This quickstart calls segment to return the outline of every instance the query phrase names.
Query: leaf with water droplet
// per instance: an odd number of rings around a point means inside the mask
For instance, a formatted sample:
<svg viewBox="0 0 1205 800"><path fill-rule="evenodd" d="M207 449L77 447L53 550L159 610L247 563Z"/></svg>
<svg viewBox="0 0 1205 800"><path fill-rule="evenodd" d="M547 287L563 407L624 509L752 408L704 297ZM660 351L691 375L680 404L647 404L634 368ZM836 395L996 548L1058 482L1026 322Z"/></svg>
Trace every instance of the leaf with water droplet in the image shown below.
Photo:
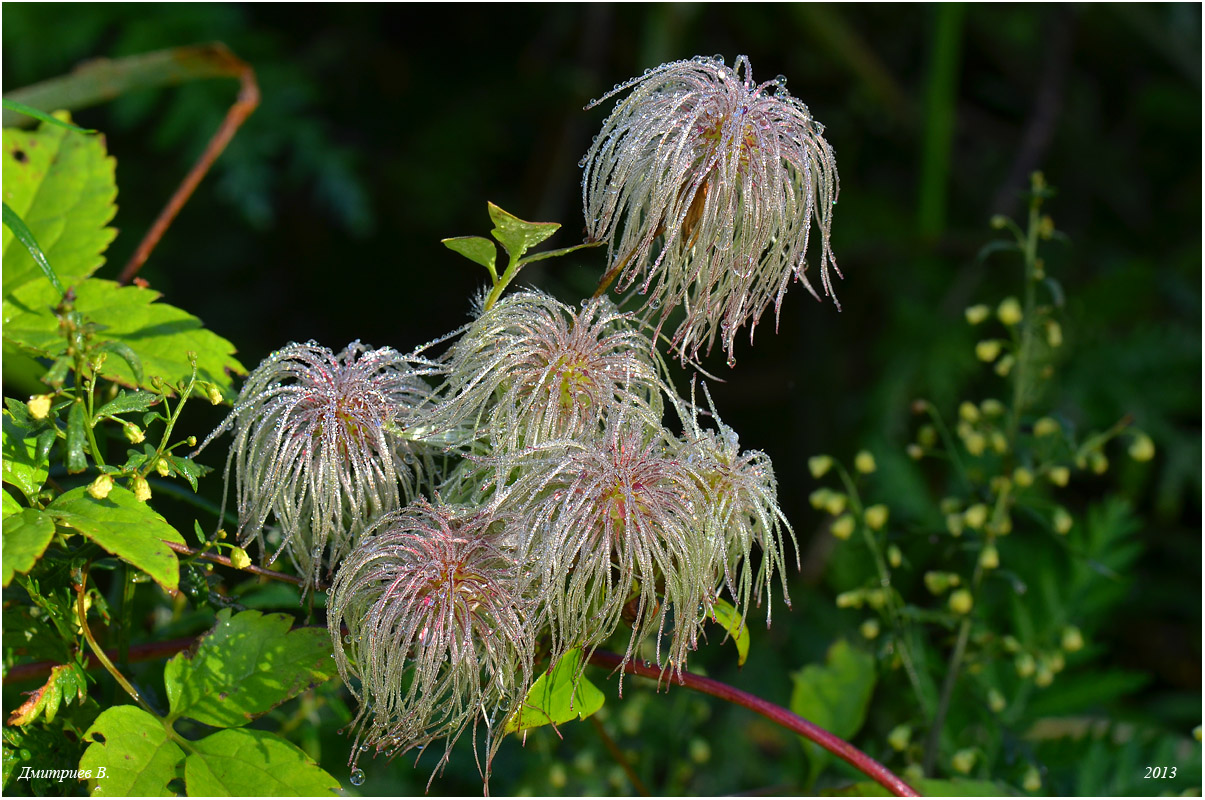
<svg viewBox="0 0 1205 800"><path fill-rule="evenodd" d="M493 278L497 280L496 266L497 248L495 244L484 237L474 236L464 236L443 239L442 242L447 248L464 256L470 260L487 268Z"/></svg>
<svg viewBox="0 0 1205 800"><path fill-rule="evenodd" d="M582 655L580 649L574 649L565 654L551 671L540 676L532 686L520 708L508 719L504 728L504 734L538 727L549 724L560 724L576 719L585 719L602 707L605 697L599 689L580 673L580 667Z"/></svg>
<svg viewBox="0 0 1205 800"><path fill-rule="evenodd" d="M712 609L712 619L727 631L726 639L731 638L738 651L738 666L742 666L747 659L751 640L749 630L743 619L734 606L722 599L716 599Z"/></svg>
<svg viewBox="0 0 1205 800"><path fill-rule="evenodd" d="M488 206L490 216L495 226L491 233L513 259L518 259L528 250L544 241L554 234L560 227L560 223L540 223L524 221L497 206L491 202Z"/></svg>

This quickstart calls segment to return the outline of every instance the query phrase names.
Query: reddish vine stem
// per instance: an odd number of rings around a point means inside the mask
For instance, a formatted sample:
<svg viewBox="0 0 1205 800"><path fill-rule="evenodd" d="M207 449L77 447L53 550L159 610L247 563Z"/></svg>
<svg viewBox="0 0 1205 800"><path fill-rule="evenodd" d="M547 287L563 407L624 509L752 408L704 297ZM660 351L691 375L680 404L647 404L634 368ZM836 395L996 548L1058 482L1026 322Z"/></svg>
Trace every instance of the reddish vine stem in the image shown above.
<svg viewBox="0 0 1205 800"><path fill-rule="evenodd" d="M197 641L196 637L185 637L164 641L129 646L127 663L135 663L155 660L173 655L193 645ZM47 676L58 663L49 660L15 665L6 672L3 679L4 684L15 683ZM85 669L92 670L103 666L94 653L89 652L85 654L86 661ZM114 648L103 651L108 658L113 659L118 658L118 651Z"/></svg>
<svg viewBox="0 0 1205 800"><path fill-rule="evenodd" d="M744 707L756 712L779 725L801 735L837 756L874 780L896 796L907 797L919 796L915 790L881 764L849 743L790 711L756 696L713 679L682 671L680 685ZM622 668L626 673L659 681L663 680L662 670L633 661L625 662L620 655L596 649L588 660L594 665L612 670Z"/></svg>
<svg viewBox="0 0 1205 800"><path fill-rule="evenodd" d="M238 129L259 104L260 93L253 69L247 64L225 51L230 74L238 76L241 86L236 101L229 109L222 123L211 139L200 157L177 188L123 269L118 279L120 284L127 284L132 280L214 162L228 144Z"/></svg>
<svg viewBox="0 0 1205 800"><path fill-rule="evenodd" d="M304 582L298 577L281 572L252 565L241 567L235 566L229 557L202 551L198 551L181 544L165 541L164 542L169 548L178 553L195 557L246 572L292 583L299 586ZM325 586L319 586L320 589L325 589Z"/></svg>

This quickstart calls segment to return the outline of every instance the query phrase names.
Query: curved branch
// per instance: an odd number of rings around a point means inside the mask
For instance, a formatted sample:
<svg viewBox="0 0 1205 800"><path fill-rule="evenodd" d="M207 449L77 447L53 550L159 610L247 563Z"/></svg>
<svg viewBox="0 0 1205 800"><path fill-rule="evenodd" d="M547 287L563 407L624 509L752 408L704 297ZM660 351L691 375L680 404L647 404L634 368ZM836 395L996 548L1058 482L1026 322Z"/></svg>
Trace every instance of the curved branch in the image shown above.
<svg viewBox="0 0 1205 800"><path fill-rule="evenodd" d="M779 725L801 735L837 756L880 784L895 796L910 797L920 796L915 790L881 764L844 740L782 707L716 680L688 672L682 672L679 677L679 685L744 707L756 712ZM621 668L626 673L659 681L663 678L663 670L633 661L624 662L623 656L597 649L589 658L590 663L613 671Z"/></svg>

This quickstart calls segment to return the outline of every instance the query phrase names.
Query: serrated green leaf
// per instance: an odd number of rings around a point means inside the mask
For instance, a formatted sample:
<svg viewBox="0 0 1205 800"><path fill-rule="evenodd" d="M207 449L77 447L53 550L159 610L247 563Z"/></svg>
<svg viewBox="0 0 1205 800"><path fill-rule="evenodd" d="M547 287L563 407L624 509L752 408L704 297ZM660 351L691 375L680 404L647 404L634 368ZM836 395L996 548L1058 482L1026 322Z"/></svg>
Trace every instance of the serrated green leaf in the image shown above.
<svg viewBox="0 0 1205 800"><path fill-rule="evenodd" d="M184 544L183 538L165 519L145 504L137 500L129 490L115 485L103 500L87 495L85 487L80 487L57 497L45 510L61 524L75 529L110 553L127 561L147 573L168 591L175 591L178 585L179 563L175 554L164 542Z"/></svg>
<svg viewBox="0 0 1205 800"><path fill-rule="evenodd" d="M102 406L96 413L97 418L112 416L135 411L145 411L154 403L158 401L158 395L150 392L142 391L129 392L119 391L117 397Z"/></svg>
<svg viewBox="0 0 1205 800"><path fill-rule="evenodd" d="M794 683L790 704L791 711L843 739L851 739L863 725L876 680L875 663L873 656L849 645L845 640L841 638L830 647L824 665L810 664L792 675ZM810 741L801 739L812 765L814 776L829 754Z"/></svg>
<svg viewBox="0 0 1205 800"><path fill-rule="evenodd" d="M87 444L87 417L83 402L77 401L71 404L68 419L66 434L66 446L64 452L65 465L69 473L78 473L87 469L87 459L85 453L85 448Z"/></svg>
<svg viewBox="0 0 1205 800"><path fill-rule="evenodd" d="M3 179L5 202L24 221L65 287L89 275L105 262L102 254L117 232L108 226L116 211L115 160L107 155L103 137L87 135L58 126L44 124L34 131L3 129ZM2 230L4 296L33 281L41 282L41 270L8 229Z"/></svg>
<svg viewBox="0 0 1205 800"><path fill-rule="evenodd" d="M484 237L472 236L445 238L441 241L447 248L464 256L470 260L487 268L492 276L497 277L496 268L497 248L495 244Z"/></svg>
<svg viewBox="0 0 1205 800"><path fill-rule="evenodd" d="M5 397L4 402L13 420L18 426L27 430L33 430L45 423L40 420L35 420L29 412L27 404L12 397Z"/></svg>
<svg viewBox="0 0 1205 800"><path fill-rule="evenodd" d="M3 202L3 224L21 244L60 296L65 293L65 289L50 264L32 232L28 228L24 222L7 204Z"/></svg>
<svg viewBox="0 0 1205 800"><path fill-rule="evenodd" d="M120 359L108 358L101 369L101 376L132 387L152 389L151 379L157 376L169 384L174 384L191 376L188 351L197 353L198 378L232 391L232 373L241 374L246 371L233 356L235 349L230 342L203 328L200 320L169 304L156 302L160 295L152 290L133 286L122 287L111 281L93 279L77 287L75 309L90 320L106 327L97 337L116 341L132 347L142 360L143 379L139 381L127 363ZM24 286L3 302L4 339L41 356L51 356L62 344L58 323L50 309L53 304L50 287L43 282Z"/></svg>
<svg viewBox="0 0 1205 800"><path fill-rule="evenodd" d="M713 619L726 630L738 651L738 666L742 666L747 660L751 639L749 630L742 617L731 604L721 599L716 599L712 611Z"/></svg>
<svg viewBox="0 0 1205 800"><path fill-rule="evenodd" d="M91 794L110 796L175 796L167 784L176 777L177 766L184 758L184 752L169 738L160 720L139 708L127 704L105 709L85 733L84 740L91 743L80 760L78 769L92 773L88 785ZM96 778L102 767L106 777Z"/></svg>
<svg viewBox="0 0 1205 800"><path fill-rule="evenodd" d="M3 521L3 535L2 560L3 586L8 586L15 573L25 574L30 571L44 552L55 532L55 525L53 519L40 510L25 508L11 515L6 514Z"/></svg>
<svg viewBox="0 0 1205 800"><path fill-rule="evenodd" d="M229 608L218 611L216 627L202 639L194 654L181 653L170 660L165 669L165 680L170 709L169 721L185 716L215 727L239 727L304 691L333 677L337 673L329 634L325 629L304 627L292 630L293 618L283 614L265 614L250 610L233 615Z"/></svg>
<svg viewBox="0 0 1205 800"><path fill-rule="evenodd" d="M24 726L43 716L47 722L53 721L61 704L69 704L75 701L82 702L86 697L84 677L77 666L72 664L54 666L45 684L34 691L26 693L27 699L23 704L12 712L7 725Z"/></svg>
<svg viewBox="0 0 1205 800"><path fill-rule="evenodd" d="M0 445L2 456L2 470L3 482L13 485L32 503L47 478L48 472L44 462L39 461L37 455L37 439L33 437L26 437L24 430L18 426L8 412L4 412Z"/></svg>
<svg viewBox="0 0 1205 800"><path fill-rule="evenodd" d="M173 469L175 473L182 475L188 482L195 493L198 486L198 479L209 472L210 468L198 464L192 460L186 457L167 455L165 459Z"/></svg>
<svg viewBox="0 0 1205 800"><path fill-rule="evenodd" d="M2 494L3 496L2 515L5 519L10 516L21 512L22 506L9 494L7 490L3 490Z"/></svg>
<svg viewBox="0 0 1205 800"><path fill-rule="evenodd" d="M135 383L141 385L144 381L144 375L140 358L132 348L120 341L105 341L100 345L99 349L117 356L125 362L134 378Z"/></svg>
<svg viewBox="0 0 1205 800"><path fill-rule="evenodd" d="M552 724L560 724L575 719L585 719L602 707L606 696L584 676L580 675L581 651L577 648L565 654L551 671L540 676L533 684L520 708L508 719L503 734Z"/></svg>
<svg viewBox="0 0 1205 800"><path fill-rule="evenodd" d="M184 776L187 792L191 796L332 796L340 789L340 784L295 745L265 731L242 729L229 729L220 731L193 743L194 752L185 759Z"/></svg>
<svg viewBox="0 0 1205 800"><path fill-rule="evenodd" d="M524 221L495 205L488 202L489 215L495 226L491 233L513 259L518 259L528 250L552 236L560 227L560 223L536 223Z"/></svg>

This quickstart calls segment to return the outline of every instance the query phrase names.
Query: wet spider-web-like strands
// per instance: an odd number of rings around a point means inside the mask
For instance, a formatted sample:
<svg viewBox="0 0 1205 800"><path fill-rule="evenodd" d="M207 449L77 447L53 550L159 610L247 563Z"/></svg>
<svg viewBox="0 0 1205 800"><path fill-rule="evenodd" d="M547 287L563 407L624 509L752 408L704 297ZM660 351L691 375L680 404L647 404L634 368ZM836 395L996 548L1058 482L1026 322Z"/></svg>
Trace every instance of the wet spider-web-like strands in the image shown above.
<svg viewBox="0 0 1205 800"><path fill-rule="evenodd" d="M834 154L805 105L785 91L782 78L755 84L747 57L739 56L733 69L710 57L667 63L617 87L590 107L631 88L631 93L616 106L583 160L583 205L590 238L608 241L608 261L619 273L618 290L636 286L647 298L645 314L660 330L675 307L682 305L687 313L670 340L684 362L710 350L717 338L733 364L736 332L748 323L751 342L758 319L773 301L776 319L792 276L817 295L805 276L807 248L813 220L821 234L820 275L824 294L834 297L830 268L840 276L830 245L832 217L839 185Z"/></svg>
<svg viewBox="0 0 1205 800"><path fill-rule="evenodd" d="M488 510L432 505L420 499L403 510L389 514L376 523L341 565L329 596L328 622L340 675L360 701L352 759L353 766L362 749L393 756L443 740L445 745L432 777L442 769L455 742L470 725L476 754L480 726L485 730L486 765L477 757L483 776L488 777L488 764L501 740L500 729L531 686L534 634L517 588L514 560L496 541L501 522Z"/></svg>
<svg viewBox="0 0 1205 800"><path fill-rule="evenodd" d="M566 437L598 434L611 410L618 406L639 407L649 420L659 420L662 410L656 355L652 345L636 324L604 297L590 302L578 311L541 292L523 291L505 297L473 322L445 356L449 375L443 389L447 397L426 423L437 428L470 430L487 438L493 448L514 449Z"/></svg>
<svg viewBox="0 0 1205 800"><path fill-rule="evenodd" d="M536 598L541 624L548 624L553 639L553 659L579 645L591 651L612 635L626 616L633 628L624 658L633 658L637 644L650 635L657 634L657 663L674 672L683 669L688 651L697 648L698 630L713 603L717 584L702 522L706 499L699 494L700 481L688 465L672 456L660 428L651 436L648 428L616 417L599 439L585 441L565 440L533 449L513 461L521 473L503 501L514 513L523 563L529 565L530 595ZM670 634L666 661L661 660L661 636Z"/></svg>
<svg viewBox="0 0 1205 800"><path fill-rule="evenodd" d="M431 391L420 375L433 370L388 348L371 350L356 341L338 354L312 343L292 344L272 354L248 376L232 413L204 444L233 425L235 435L226 471L234 468L240 539L244 544L255 537L264 548L264 530L271 515L283 533L278 551L285 550L310 587L326 564L335 565L349 551L365 527L377 516L400 507L416 494L426 472L422 449L387 433L388 426L407 420L413 409L428 401Z"/></svg>

